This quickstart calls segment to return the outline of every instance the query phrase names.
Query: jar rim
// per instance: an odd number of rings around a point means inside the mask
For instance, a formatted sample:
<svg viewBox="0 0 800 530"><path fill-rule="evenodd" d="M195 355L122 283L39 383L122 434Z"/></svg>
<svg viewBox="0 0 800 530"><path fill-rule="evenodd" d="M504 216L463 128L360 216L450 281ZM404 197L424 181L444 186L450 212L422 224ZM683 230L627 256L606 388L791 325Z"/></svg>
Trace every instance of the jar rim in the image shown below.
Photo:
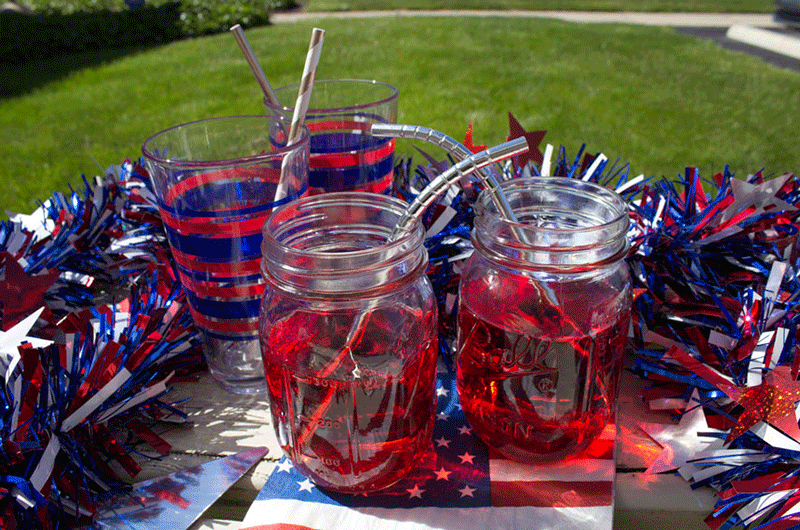
<svg viewBox="0 0 800 530"><path fill-rule="evenodd" d="M539 230L567 233L582 232L589 230L604 230L628 217L628 207L626 202L615 192L608 188L595 183L567 177L525 177L500 182L499 186L502 192L508 196L512 192L519 190L539 190L552 189L568 191L603 200L610 210L616 210L615 216L603 222L590 226L562 227L535 227ZM522 229L531 229L531 224L523 221L512 221L501 216L488 190L484 189L479 195L476 205L476 217L485 214L495 217L497 221L509 226Z"/></svg>
<svg viewBox="0 0 800 530"><path fill-rule="evenodd" d="M597 184L567 177L528 177L504 181L499 186L517 219L513 222L502 216L486 190L481 193L476 204L472 241L475 248L485 257L526 269L580 270L617 261L626 255L630 246L628 236L629 220L627 203L616 192Z"/></svg>
<svg viewBox="0 0 800 530"><path fill-rule="evenodd" d="M323 251L305 249L301 250L285 244L277 239L270 228L275 224L280 222L286 210L291 209L301 212L331 205L340 205L346 203L351 206L367 206L371 207L383 205L400 216L406 211L408 204L399 199L386 195L364 192L331 192L303 198L275 209L265 222L263 227L264 247L269 240L289 253L324 258L334 255L338 257L356 257L376 252L380 249L389 249L403 246L409 238L420 238L419 244L422 244L423 229L421 223L418 219L414 219L409 229L399 237L393 240L388 239L391 229L387 233L387 240L380 245L364 249L352 250Z"/></svg>
<svg viewBox="0 0 800 530"><path fill-rule="evenodd" d="M297 200L276 209L264 223L262 249L262 273L285 289L300 292L339 293L370 290L378 287L405 281L406 276L417 273L420 266L427 266L427 253L424 247L424 231L420 221L415 219L410 228L395 239L390 238L396 224L409 206L401 199L379 194L352 191L319 194Z"/></svg>

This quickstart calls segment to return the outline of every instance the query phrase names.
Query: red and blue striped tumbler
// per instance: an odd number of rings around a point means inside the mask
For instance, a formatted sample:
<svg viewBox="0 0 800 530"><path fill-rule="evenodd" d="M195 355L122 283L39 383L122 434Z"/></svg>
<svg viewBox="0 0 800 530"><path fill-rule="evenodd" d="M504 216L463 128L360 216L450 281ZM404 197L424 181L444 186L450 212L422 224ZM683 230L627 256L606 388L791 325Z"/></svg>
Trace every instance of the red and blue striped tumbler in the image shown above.
<svg viewBox="0 0 800 530"><path fill-rule="evenodd" d="M389 84L371 80L349 79L314 80L309 106L304 123L309 127L311 134L310 144L309 179L310 193L349 191L363 191L386 194L391 193L392 189L395 139L374 137L369 133L373 123L397 123L398 89ZM267 113L292 117L297 100L299 83L278 88L274 91L280 106L271 105L265 101Z"/></svg>
<svg viewBox="0 0 800 530"><path fill-rule="evenodd" d="M262 225L274 208L307 194L309 133L304 126L296 143L286 146L290 122L271 116L233 116L203 120L179 125L160 132L148 139L143 146L145 161L152 180L173 259L186 294L193 318L203 337L204 357L212 375L222 387L236 393L259 393L265 390L264 375L258 338L258 319L260 300L265 287L260 270Z"/></svg>

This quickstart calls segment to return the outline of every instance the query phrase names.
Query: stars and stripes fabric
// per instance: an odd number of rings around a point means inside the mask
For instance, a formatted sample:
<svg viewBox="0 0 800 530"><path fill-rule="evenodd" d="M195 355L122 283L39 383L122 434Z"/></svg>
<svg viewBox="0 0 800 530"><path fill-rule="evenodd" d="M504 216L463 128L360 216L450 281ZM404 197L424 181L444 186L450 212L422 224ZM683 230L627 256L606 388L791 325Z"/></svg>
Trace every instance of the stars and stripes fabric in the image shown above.
<svg viewBox="0 0 800 530"><path fill-rule="evenodd" d="M277 465L248 512L242 528L248 530L325 530L343 528L375 528L400 530L463 529L467 525L473 529L611 529L613 517L615 462L614 455L615 425L608 426L601 437L579 456L569 460L550 464L530 465L508 460L488 449L468 425L458 402L454 378L451 374L440 374L437 383L438 412L431 447L415 468L401 481L387 490L371 494L345 495L322 490L297 471L285 457Z"/></svg>

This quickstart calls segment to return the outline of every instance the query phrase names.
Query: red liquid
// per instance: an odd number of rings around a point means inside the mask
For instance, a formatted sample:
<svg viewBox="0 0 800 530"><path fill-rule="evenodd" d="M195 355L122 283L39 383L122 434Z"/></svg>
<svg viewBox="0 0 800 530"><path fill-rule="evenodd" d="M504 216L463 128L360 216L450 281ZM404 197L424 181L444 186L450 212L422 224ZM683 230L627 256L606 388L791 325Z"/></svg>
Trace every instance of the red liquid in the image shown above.
<svg viewBox="0 0 800 530"><path fill-rule="evenodd" d="M373 311L362 325L364 333L352 346L352 355L344 346L354 314L331 313L313 314L296 311L273 327L263 344L265 369L273 421L277 428L279 443L298 469L321 487L352 493L382 489L400 480L423 454L430 442L433 427L435 402L434 393L437 350L433 318L406 309L393 311L384 309Z"/></svg>
<svg viewBox="0 0 800 530"><path fill-rule="evenodd" d="M491 319L506 323L505 327L475 316L475 311L462 301L459 311L459 355L457 363L457 384L461 403L468 421L478 436L507 457L528 461L556 460L576 453L588 446L614 416L621 361L626 345L629 313L621 314L616 321L587 335L568 335L575 332L574 321L565 318L559 309L551 306L538 310L539 320L533 321L527 315L527 334L513 329L511 323L521 326L523 318L505 313L509 308L495 307ZM517 293L511 300L519 300L523 293Z"/></svg>

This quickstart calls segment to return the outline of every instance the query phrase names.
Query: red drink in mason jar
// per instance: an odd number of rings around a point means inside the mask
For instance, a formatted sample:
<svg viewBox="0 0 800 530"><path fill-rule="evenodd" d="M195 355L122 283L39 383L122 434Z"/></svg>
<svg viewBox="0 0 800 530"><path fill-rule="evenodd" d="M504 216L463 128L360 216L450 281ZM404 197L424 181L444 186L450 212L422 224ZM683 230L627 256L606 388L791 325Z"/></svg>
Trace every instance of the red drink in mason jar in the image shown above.
<svg viewBox="0 0 800 530"><path fill-rule="evenodd" d="M387 239L407 205L396 199L376 194L332 193L302 199L275 211L265 225L262 269L267 285L261 304L260 336L272 418L279 444L298 470L321 487L340 492L357 493L386 488L406 475L427 449L432 435L435 407L435 379L437 355L437 317L434 293L425 273L428 259L419 222L390 244Z"/></svg>
<svg viewBox="0 0 800 530"><path fill-rule="evenodd" d="M313 477L316 485L351 492L376 490L393 484L409 471L430 442L433 427L434 411L431 396L436 367L436 341L430 339L436 329L433 314L423 315L409 308L397 307L392 310L385 308L375 311L362 321L363 333L356 347L349 351L345 344L352 323L361 320L359 315L349 312L320 314L297 311L274 325L264 347L264 361L273 421L276 426L279 442L300 472Z"/></svg>
<svg viewBox="0 0 800 530"><path fill-rule="evenodd" d="M484 435L499 452L521 459L557 458L584 449L613 418L622 356L625 349L629 317L626 313L608 327L592 331L589 335L565 336L560 329L551 329L549 334L533 336L509 327L502 317L503 309L476 310L464 305L459 313L459 328L465 330L458 361L458 385L462 406L470 424Z"/></svg>
<svg viewBox="0 0 800 530"><path fill-rule="evenodd" d="M513 224L500 218L484 195L478 201L473 239L476 251L461 275L458 323L457 387L466 418L475 431L488 445L510 458L526 461L554 460L573 455L589 445L615 416L618 384L627 338L631 302L628 270L623 258L627 249L627 206L616 194L599 186L571 179L536 178L505 182L502 186L519 222Z"/></svg>

